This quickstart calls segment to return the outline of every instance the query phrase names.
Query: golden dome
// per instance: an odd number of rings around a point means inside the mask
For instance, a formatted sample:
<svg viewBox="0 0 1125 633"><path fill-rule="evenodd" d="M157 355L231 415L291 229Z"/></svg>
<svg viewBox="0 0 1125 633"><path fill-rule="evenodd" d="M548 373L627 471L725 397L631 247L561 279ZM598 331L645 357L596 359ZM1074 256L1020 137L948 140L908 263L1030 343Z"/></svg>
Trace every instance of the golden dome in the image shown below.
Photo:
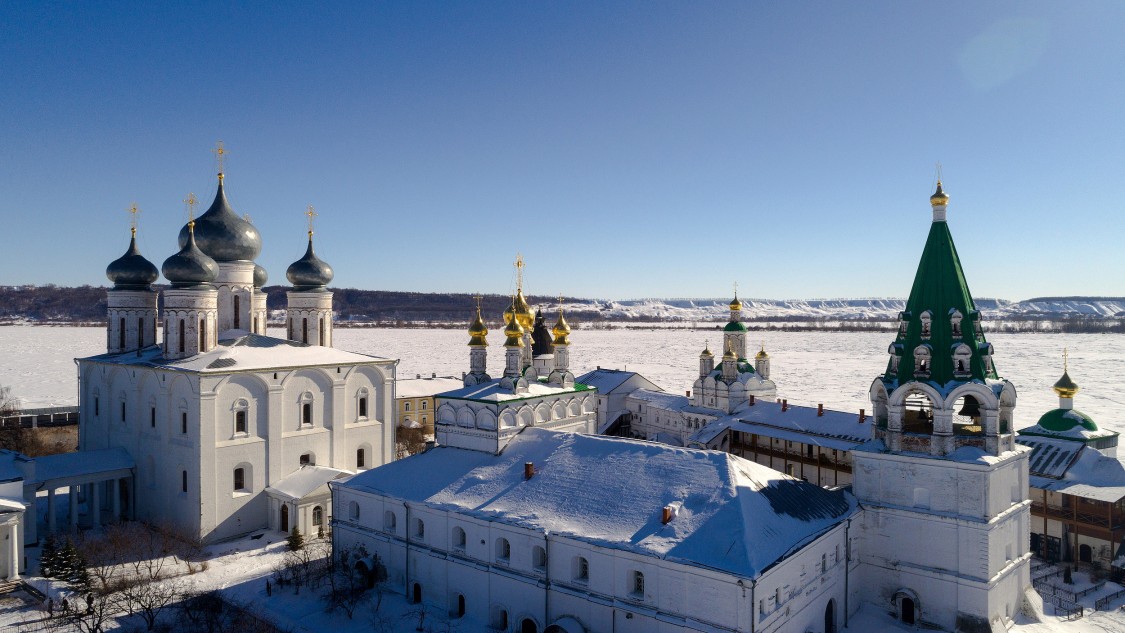
<svg viewBox="0 0 1125 633"><path fill-rule="evenodd" d="M568 337L571 331L570 327L566 321L560 306L558 320L551 330L555 337L553 343L555 345L569 345L570 343Z"/></svg>
<svg viewBox="0 0 1125 633"><path fill-rule="evenodd" d="M506 338L504 345L506 347L521 347L522 343L521 339L525 330L520 324L518 319L512 319L507 325L504 330Z"/></svg>
<svg viewBox="0 0 1125 633"><path fill-rule="evenodd" d="M947 206L950 197L943 191L941 181L939 180L934 194L930 198L931 206Z"/></svg>
<svg viewBox="0 0 1125 633"><path fill-rule="evenodd" d="M757 360L758 359L768 359L769 357L765 350L764 349L764 344L763 344L760 350L756 355Z"/></svg>
<svg viewBox="0 0 1125 633"><path fill-rule="evenodd" d="M736 295L729 305L730 309L733 311L738 311L742 310L743 305Z"/></svg>
<svg viewBox="0 0 1125 633"><path fill-rule="evenodd" d="M701 354L701 358L713 358L713 354L709 348L709 344L705 344L705 348Z"/></svg>
<svg viewBox="0 0 1125 633"><path fill-rule="evenodd" d="M723 359L724 361L729 360L737 360L737 356L733 349L732 341L728 341L725 353L724 352Z"/></svg>
<svg viewBox="0 0 1125 633"><path fill-rule="evenodd" d="M534 323L534 314L523 294L522 289L518 289L513 302L514 312L522 328L526 330L530 330Z"/></svg>
<svg viewBox="0 0 1125 633"><path fill-rule="evenodd" d="M488 331L481 315L480 307L478 306L475 318L469 327L468 332L471 337L468 346L487 346L487 342L486 338Z"/></svg>
<svg viewBox="0 0 1125 633"><path fill-rule="evenodd" d="M1065 369L1062 377L1053 385L1053 389L1060 398L1073 399L1080 389L1080 388L1069 376Z"/></svg>

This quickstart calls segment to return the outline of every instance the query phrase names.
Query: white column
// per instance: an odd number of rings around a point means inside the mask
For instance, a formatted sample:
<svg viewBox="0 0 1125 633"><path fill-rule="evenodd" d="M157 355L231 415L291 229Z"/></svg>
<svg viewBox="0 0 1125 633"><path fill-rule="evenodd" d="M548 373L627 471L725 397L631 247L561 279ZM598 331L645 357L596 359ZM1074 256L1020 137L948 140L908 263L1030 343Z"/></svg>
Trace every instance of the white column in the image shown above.
<svg viewBox="0 0 1125 633"><path fill-rule="evenodd" d="M115 478L110 481L110 489L112 513L112 518L113 522L121 521L120 494L120 480Z"/></svg>
<svg viewBox="0 0 1125 633"><path fill-rule="evenodd" d="M10 526L9 534L10 538L10 555L9 580L15 580L19 578L20 549L19 544L19 525L18 521L14 521Z"/></svg>
<svg viewBox="0 0 1125 633"><path fill-rule="evenodd" d="M47 512L48 534L53 534L56 530L56 507L55 488L48 488L48 508Z"/></svg>
<svg viewBox="0 0 1125 633"><path fill-rule="evenodd" d="M100 496L101 488L101 482L98 482L90 484L91 493L88 498L88 510L91 516L91 523L92 527L97 527L101 525L100 506L101 500Z"/></svg>

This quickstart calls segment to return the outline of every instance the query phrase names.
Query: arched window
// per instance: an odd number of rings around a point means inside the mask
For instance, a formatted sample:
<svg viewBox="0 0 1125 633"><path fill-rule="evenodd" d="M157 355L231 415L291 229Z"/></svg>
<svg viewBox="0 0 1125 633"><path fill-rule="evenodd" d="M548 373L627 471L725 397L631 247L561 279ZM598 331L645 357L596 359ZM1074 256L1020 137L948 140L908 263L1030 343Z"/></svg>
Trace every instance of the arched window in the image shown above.
<svg viewBox="0 0 1125 633"><path fill-rule="evenodd" d="M150 427L155 429L156 423L156 410L155 406L150 406Z"/></svg>
<svg viewBox="0 0 1125 633"><path fill-rule="evenodd" d="M307 318L302 318L302 343L308 344L308 322Z"/></svg>
<svg viewBox="0 0 1125 633"><path fill-rule="evenodd" d="M235 468L233 474L233 489L237 492L245 491L245 473L244 468Z"/></svg>
<svg viewBox="0 0 1125 633"><path fill-rule="evenodd" d="M420 539L425 537L425 525L423 520L419 518L415 520L414 536Z"/></svg>
<svg viewBox="0 0 1125 633"><path fill-rule="evenodd" d="M299 466L311 465L315 465L315 459L314 455L310 452L306 452L301 455L299 459Z"/></svg>
<svg viewBox="0 0 1125 633"><path fill-rule="evenodd" d="M199 324L199 351L202 352L206 351L207 335L206 326L206 322L204 318L201 318Z"/></svg>
<svg viewBox="0 0 1125 633"><path fill-rule="evenodd" d="M182 482L181 489L182 492L185 493L188 491L188 474L186 470L182 470L181 475Z"/></svg>
<svg viewBox="0 0 1125 633"><path fill-rule="evenodd" d="M240 329L240 297L237 295L233 295L233 329Z"/></svg>
<svg viewBox="0 0 1125 633"><path fill-rule="evenodd" d="M353 520L360 518L360 508L359 504L355 501L351 501L349 504L349 515Z"/></svg>
<svg viewBox="0 0 1125 633"><path fill-rule="evenodd" d="M319 321L319 344L323 346L327 346L326 333L326 321L322 316Z"/></svg>
<svg viewBox="0 0 1125 633"><path fill-rule="evenodd" d="M119 321L119 348L124 350L125 346L125 324L126 322L123 316Z"/></svg>
<svg viewBox="0 0 1125 633"><path fill-rule="evenodd" d="M546 550L540 546L534 546L532 552L532 564L535 569L541 571L545 570L547 562Z"/></svg>
<svg viewBox="0 0 1125 633"><path fill-rule="evenodd" d="M921 313L920 317L921 325L921 332L920 334L922 338L927 339L931 336L932 313L928 310Z"/></svg>
<svg viewBox="0 0 1125 633"><path fill-rule="evenodd" d="M313 417L313 396L310 392L306 392L301 395L299 402L300 418L300 426L305 427L312 426L314 422Z"/></svg>
<svg viewBox="0 0 1125 633"><path fill-rule="evenodd" d="M929 345L918 345L914 351L914 357L915 363L914 376L918 378L928 378L930 375L930 368L931 354Z"/></svg>
<svg viewBox="0 0 1125 633"><path fill-rule="evenodd" d="M411 404L409 401L405 402L404 403L404 411L409 412L411 409Z"/></svg>
<svg viewBox="0 0 1125 633"><path fill-rule="evenodd" d="M178 343L179 343L178 348L179 353L185 353L185 321L181 318L179 322Z"/></svg>
<svg viewBox="0 0 1125 633"><path fill-rule="evenodd" d="M455 613L456 617L463 617L466 612L465 596L461 594L457 594L456 597Z"/></svg>
<svg viewBox="0 0 1125 633"><path fill-rule="evenodd" d="M368 408L367 389L361 389L359 393L358 402L358 417L362 419L368 417Z"/></svg>
<svg viewBox="0 0 1125 633"><path fill-rule="evenodd" d="M427 410L427 402L426 400L422 400L420 404L421 404L421 409L423 410Z"/></svg>
<svg viewBox="0 0 1125 633"><path fill-rule="evenodd" d="M138 318L138 349L144 348L145 344L144 339L144 321L143 317Z"/></svg>
<svg viewBox="0 0 1125 633"><path fill-rule="evenodd" d="M322 507L318 505L313 508L312 515L312 524L315 526L321 526L323 523L323 511Z"/></svg>
<svg viewBox="0 0 1125 633"><path fill-rule="evenodd" d="M357 470L366 468L365 461L365 452L364 448L358 448L356 454L356 464Z"/></svg>
<svg viewBox="0 0 1125 633"><path fill-rule="evenodd" d="M181 433L185 436L188 432L188 428L187 411L181 411Z"/></svg>
<svg viewBox="0 0 1125 633"><path fill-rule="evenodd" d="M632 593L639 596L643 596L645 591L645 581L643 573L639 571L632 571Z"/></svg>
<svg viewBox="0 0 1125 633"><path fill-rule="evenodd" d="M453 528L452 532L453 538L453 548L459 550L465 550L467 538L465 530L458 526Z"/></svg>
<svg viewBox="0 0 1125 633"><path fill-rule="evenodd" d="M496 542L496 557L498 561L505 562L510 562L511 550L510 542L505 538L498 538Z"/></svg>
<svg viewBox="0 0 1125 633"><path fill-rule="evenodd" d="M394 512L390 510L386 510L384 516L384 527L385 531L392 532L396 531L397 527L397 518Z"/></svg>
<svg viewBox="0 0 1125 633"><path fill-rule="evenodd" d="M589 565L588 560L584 557L576 557L574 563L574 571L573 575L575 580L582 581L584 582L589 580Z"/></svg>

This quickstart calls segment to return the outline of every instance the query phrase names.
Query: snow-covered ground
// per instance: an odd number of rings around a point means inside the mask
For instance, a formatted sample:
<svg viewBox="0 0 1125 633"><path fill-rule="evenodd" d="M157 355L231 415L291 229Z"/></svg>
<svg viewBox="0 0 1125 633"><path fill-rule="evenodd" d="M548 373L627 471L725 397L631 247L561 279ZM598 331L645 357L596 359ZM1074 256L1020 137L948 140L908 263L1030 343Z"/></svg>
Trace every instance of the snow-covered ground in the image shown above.
<svg viewBox="0 0 1125 633"><path fill-rule="evenodd" d="M995 361L1000 372L1015 384L1018 391L1017 428L1034 424L1042 413L1057 406L1057 398L1049 387L1061 374L1063 348L1070 349L1070 376L1083 387L1074 405L1105 428L1125 433L1125 336L1109 334L993 334L988 337L996 349ZM749 342L754 349L763 343L771 356L772 378L777 382L780 396L798 404L824 403L826 407L843 410L871 409L866 393L874 377L885 369L887 345L892 341L893 333L791 332L750 332ZM12 326L0 328L0 386L6 386L27 407L76 403L76 368L72 359L105 351L105 330L100 328ZM706 341L714 348L721 342L720 330L638 329L633 324L629 329L601 330L580 329L573 333L571 359L576 374L598 366L636 370L668 391L679 394L690 388L698 372L698 355ZM334 343L339 349L399 359L398 376L408 378L418 374L460 377L468 365L467 335L461 330L427 329L337 329ZM489 369L493 376L502 374L502 337L498 327L490 333ZM281 336L280 328L269 333Z"/></svg>

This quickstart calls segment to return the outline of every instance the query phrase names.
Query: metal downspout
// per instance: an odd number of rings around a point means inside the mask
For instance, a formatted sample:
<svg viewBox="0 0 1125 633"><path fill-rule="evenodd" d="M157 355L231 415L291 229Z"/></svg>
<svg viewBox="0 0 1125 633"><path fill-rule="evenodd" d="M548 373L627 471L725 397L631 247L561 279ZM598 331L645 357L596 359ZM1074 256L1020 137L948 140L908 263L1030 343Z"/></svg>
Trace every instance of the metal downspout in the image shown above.
<svg viewBox="0 0 1125 633"><path fill-rule="evenodd" d="M413 597L409 569L409 549L410 545L409 530L410 504L404 501L405 515L404 533L405 551L404 574L406 586L404 593L407 597L408 601L411 601Z"/></svg>

